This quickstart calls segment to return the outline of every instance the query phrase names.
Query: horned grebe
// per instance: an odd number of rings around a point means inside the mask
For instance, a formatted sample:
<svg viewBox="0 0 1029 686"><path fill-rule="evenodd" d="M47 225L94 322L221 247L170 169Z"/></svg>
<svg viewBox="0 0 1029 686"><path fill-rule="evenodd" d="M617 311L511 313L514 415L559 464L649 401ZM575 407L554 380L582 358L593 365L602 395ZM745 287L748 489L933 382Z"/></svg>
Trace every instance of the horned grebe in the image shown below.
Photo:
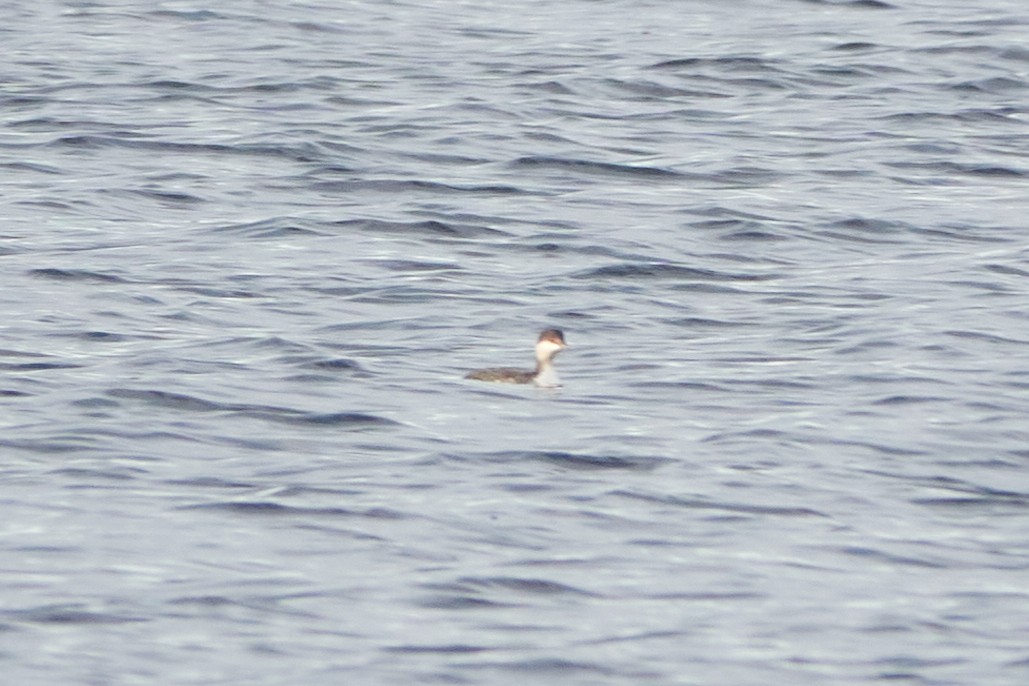
<svg viewBox="0 0 1029 686"><path fill-rule="evenodd" d="M482 381L525 384L533 383L541 387L556 387L561 385L552 361L556 354L567 347L562 331L555 329L547 329L540 333L535 349L535 355L537 363L535 370L530 371L513 368L492 368L476 370L466 375L465 378Z"/></svg>

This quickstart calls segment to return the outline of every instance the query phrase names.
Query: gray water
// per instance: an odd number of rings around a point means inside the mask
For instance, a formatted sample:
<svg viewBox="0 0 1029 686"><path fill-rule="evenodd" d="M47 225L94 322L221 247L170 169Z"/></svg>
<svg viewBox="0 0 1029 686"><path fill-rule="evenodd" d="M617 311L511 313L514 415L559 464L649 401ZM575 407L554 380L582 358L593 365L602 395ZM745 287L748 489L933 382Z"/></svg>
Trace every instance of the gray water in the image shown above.
<svg viewBox="0 0 1029 686"><path fill-rule="evenodd" d="M1023 0L844 0L428 2L67 2L3 3L0 109L0 368L0 662L6 684L733 684L1025 684L1029 678L1029 52L1029 13ZM475 366L529 364L537 331L560 326L572 347L557 359L565 386L556 391L464 381Z"/></svg>

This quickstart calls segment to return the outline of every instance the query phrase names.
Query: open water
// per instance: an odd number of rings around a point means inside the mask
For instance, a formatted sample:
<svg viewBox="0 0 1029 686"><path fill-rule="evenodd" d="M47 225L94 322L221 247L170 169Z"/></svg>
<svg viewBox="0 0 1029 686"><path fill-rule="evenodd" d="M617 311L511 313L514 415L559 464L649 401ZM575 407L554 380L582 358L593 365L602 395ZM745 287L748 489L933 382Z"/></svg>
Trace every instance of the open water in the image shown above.
<svg viewBox="0 0 1029 686"><path fill-rule="evenodd" d="M0 661L5 683L182 686L319 684L1020 685L1029 680L1029 11L1023 0L626 0L218 2L0 1L0 328ZM529 363L537 331L560 326L572 347L557 359L566 386L557 392L463 381L469 368Z"/></svg>

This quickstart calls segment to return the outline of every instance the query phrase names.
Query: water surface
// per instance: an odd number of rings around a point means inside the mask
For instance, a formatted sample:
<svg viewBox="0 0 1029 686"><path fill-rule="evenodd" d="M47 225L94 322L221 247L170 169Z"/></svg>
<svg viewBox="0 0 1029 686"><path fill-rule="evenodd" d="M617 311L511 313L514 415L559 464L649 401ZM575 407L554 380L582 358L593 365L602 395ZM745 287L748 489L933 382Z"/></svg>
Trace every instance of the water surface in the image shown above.
<svg viewBox="0 0 1029 686"><path fill-rule="evenodd" d="M0 95L0 312L0 437L3 664L13 684L545 683L552 684L1023 684L1029 675L1028 376L1027 23L1021 2L845 1L435 3L417 1L330 3L47 3L9 7ZM529 364L537 330L560 326L572 347L558 359L565 387L558 391L473 383L461 377L475 366Z"/></svg>

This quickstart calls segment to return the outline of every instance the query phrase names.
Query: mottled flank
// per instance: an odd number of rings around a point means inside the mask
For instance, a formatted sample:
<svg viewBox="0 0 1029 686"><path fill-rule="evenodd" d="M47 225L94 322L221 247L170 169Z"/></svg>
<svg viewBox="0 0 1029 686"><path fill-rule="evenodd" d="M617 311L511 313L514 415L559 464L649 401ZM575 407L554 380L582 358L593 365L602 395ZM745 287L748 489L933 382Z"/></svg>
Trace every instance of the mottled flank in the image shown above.
<svg viewBox="0 0 1029 686"><path fill-rule="evenodd" d="M478 370L468 373L465 378L473 380L492 382L523 384L532 383L536 375L534 370L527 371L514 368L491 368Z"/></svg>

